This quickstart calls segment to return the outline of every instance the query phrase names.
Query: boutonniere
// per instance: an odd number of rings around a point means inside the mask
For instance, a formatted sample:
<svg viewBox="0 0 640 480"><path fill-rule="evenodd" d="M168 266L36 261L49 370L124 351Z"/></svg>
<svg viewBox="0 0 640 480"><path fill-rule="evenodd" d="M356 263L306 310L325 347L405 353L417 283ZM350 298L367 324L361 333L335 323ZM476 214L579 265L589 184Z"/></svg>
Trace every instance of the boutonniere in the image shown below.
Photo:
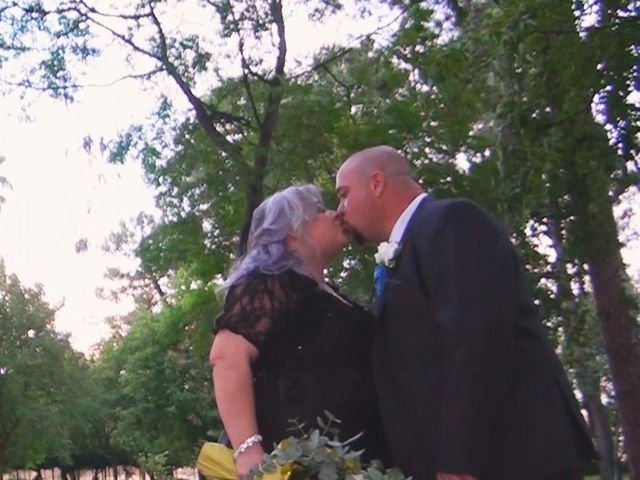
<svg viewBox="0 0 640 480"><path fill-rule="evenodd" d="M396 262L401 250L400 244L393 242L381 242L378 247L378 249L374 257L375 261L380 264L388 268L392 268L395 266Z"/></svg>

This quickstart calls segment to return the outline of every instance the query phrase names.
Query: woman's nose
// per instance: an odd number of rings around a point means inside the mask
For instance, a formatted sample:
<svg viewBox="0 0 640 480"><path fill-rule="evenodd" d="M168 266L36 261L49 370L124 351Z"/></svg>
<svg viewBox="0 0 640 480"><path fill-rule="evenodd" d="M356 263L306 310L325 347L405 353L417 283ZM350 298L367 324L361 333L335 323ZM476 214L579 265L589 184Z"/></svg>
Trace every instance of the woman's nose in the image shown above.
<svg viewBox="0 0 640 480"><path fill-rule="evenodd" d="M344 213L339 211L332 211L332 219L341 224L342 225L344 225Z"/></svg>

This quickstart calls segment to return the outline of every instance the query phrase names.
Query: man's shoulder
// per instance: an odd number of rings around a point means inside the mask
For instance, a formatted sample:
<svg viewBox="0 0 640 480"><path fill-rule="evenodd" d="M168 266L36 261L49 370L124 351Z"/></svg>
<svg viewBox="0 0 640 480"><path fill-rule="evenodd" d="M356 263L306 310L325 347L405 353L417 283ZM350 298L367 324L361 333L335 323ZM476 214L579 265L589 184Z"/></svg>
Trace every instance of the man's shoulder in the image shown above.
<svg viewBox="0 0 640 480"><path fill-rule="evenodd" d="M440 198L436 197L433 195L429 195L419 210L421 214L425 216L436 215L448 215L456 213L465 214L472 214L489 215L488 212L481 207L475 202L467 198L462 197Z"/></svg>
<svg viewBox="0 0 640 480"><path fill-rule="evenodd" d="M494 216L470 199L461 197L439 198L430 195L423 203L416 213L412 230L417 232L417 236L429 238L445 230L451 230L463 232L480 225L495 231L501 231L505 228Z"/></svg>

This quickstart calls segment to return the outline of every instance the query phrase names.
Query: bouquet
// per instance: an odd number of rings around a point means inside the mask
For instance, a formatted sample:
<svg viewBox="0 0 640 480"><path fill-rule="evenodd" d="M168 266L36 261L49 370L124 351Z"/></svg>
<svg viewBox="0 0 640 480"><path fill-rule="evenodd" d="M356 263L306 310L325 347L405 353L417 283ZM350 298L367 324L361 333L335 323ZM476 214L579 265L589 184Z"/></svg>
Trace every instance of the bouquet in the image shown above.
<svg viewBox="0 0 640 480"><path fill-rule="evenodd" d="M402 474L397 468L385 469L381 462L373 460L370 464L363 464L360 459L363 451L352 451L349 445L361 435L359 435L342 442L338 438L339 430L332 425L340 421L325 411L328 421L318 418L319 427L306 432L303 425L295 424L298 434L282 439L271 453L265 455L261 463L251 471L249 478L255 480L411 480ZM202 447L197 464L199 472L209 480L237 480L232 450L220 444L208 442Z"/></svg>

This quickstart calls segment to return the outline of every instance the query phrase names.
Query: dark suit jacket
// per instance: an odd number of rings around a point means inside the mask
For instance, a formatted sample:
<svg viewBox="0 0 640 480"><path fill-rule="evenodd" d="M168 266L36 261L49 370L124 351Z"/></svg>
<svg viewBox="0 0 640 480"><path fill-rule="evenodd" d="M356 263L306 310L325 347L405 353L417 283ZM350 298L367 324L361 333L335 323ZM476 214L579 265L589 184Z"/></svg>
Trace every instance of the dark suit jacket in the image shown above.
<svg viewBox="0 0 640 480"><path fill-rule="evenodd" d="M498 222L469 200L439 200L428 197L418 207L405 232L398 262L389 272L385 290L375 301L376 324L372 360L386 434L394 464L418 480L434 480L436 472L465 473L484 479L537 479L588 463L594 455L591 439L564 371L548 340L508 235Z"/></svg>

